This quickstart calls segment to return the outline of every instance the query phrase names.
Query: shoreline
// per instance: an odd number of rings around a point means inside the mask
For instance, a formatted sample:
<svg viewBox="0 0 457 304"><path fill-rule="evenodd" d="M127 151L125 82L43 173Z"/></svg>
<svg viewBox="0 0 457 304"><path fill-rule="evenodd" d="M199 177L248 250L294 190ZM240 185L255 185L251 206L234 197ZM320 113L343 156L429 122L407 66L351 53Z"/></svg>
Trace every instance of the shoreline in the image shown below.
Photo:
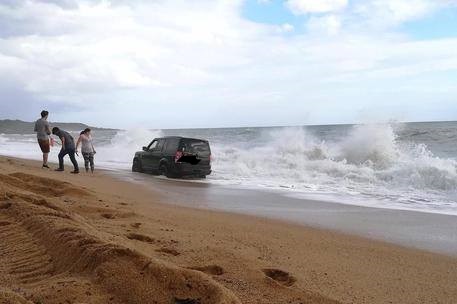
<svg viewBox="0 0 457 304"><path fill-rule="evenodd" d="M122 181L139 184L149 190L153 190L154 195L161 195L160 203L169 204L195 209L217 211L264 218L279 221L290 224L297 224L304 227L321 229L393 244L404 247L457 257L457 227L457 215L434 212L427 212L422 210L392 209L331 201L298 197L277 191L265 189L243 188L197 181L181 179L169 179L148 174L136 173L118 169L108 169L102 167L97 171ZM33 163L41 161L0 155L0 158L10 158ZM58 164L50 160L50 164Z"/></svg>
<svg viewBox="0 0 457 304"><path fill-rule="evenodd" d="M232 171L225 160L223 163L213 163L216 170L205 182L224 187L234 187L244 189L252 189L267 192L275 192L305 200L313 200L365 207L381 208L391 210L404 210L436 214L457 215L456 194L449 189L443 184L441 189L439 184L445 181L451 188L455 181L452 176L447 176L445 170L437 176L420 176L425 179L424 184L418 184L417 177L411 177L407 171L405 176L401 175L405 185L397 188L394 184L393 192L381 185L376 184L371 186L371 182L351 183L347 184L343 181L331 183L316 181L314 185L304 181L300 182L294 178L290 180L281 178L255 178L249 174L245 185L243 174L228 173ZM118 146L111 146L104 142L100 144L100 155L97 159L98 168L110 171L130 173L131 161L136 149L124 147L118 151ZM28 144L29 149L19 149L13 144L3 152L14 157L18 150L30 151L19 157L26 159L38 159L40 155L36 153L36 146ZM456 163L453 156L445 157L441 160L451 167ZM437 173L441 170L432 166L430 170ZM57 159L56 151L50 151L55 154L50 159ZM113 152L114 150L121 153L122 157ZM421 168L409 168L414 171ZM16 139L11 142L21 142ZM242 159L240 165L245 165ZM323 173L316 169L318 174ZM305 171L313 172L314 169ZM290 174L296 174L293 170ZM430 189L428 182L432 184ZM383 172L378 173L382 176ZM414 186L410 187L413 182Z"/></svg>
<svg viewBox="0 0 457 304"><path fill-rule="evenodd" d="M26 204L30 197L38 195L62 215L73 220L93 237L130 250L156 262L147 265L165 265L173 276L183 272L200 287L190 293L179 286L174 289L164 289L170 295L177 290L184 296L218 295L234 301L233 295L243 303L398 303L453 303L457 288L457 258L380 242L347 234L264 218L219 211L198 209L163 203L173 198L167 187L148 187L119 180L106 172L98 172L93 176L74 175L43 170L36 166L40 162L0 157L1 185L9 194L12 204ZM93 288L92 295L97 295L98 299L85 295L79 295L80 287L68 284L58 296L42 303L55 303L76 296L79 302L106 303L106 297L114 297L113 303L127 299L129 303L146 303L134 300L134 286L138 285L134 274L126 276L126 266L118 262L119 268L108 268L103 262L92 272L82 272ZM26 283L16 286L28 292L19 295L29 300L46 299L46 291L51 292L55 276L39 282L41 289L34 289ZM67 182L73 190L61 196L52 196L53 188L43 188L46 183L56 183ZM59 266L68 249L62 247L57 253L51 245L47 250ZM202 198L184 188L189 203L203 203ZM100 272L117 274L113 279L99 278ZM3 288L14 289L0 278L0 301ZM37 244L43 242L41 235L32 234ZM60 221L54 213L40 216ZM136 294L146 294L147 286L140 285L145 289L137 290ZM188 274L183 269L198 269L199 275L192 271ZM14 216L1 208L0 215ZM116 290L115 286L123 286L123 292ZM0 274L8 270L1 266ZM19 189L21 183L30 185ZM159 299L158 303L170 303ZM233 195L228 199L235 200Z"/></svg>
<svg viewBox="0 0 457 304"><path fill-rule="evenodd" d="M273 188L258 186L243 186L235 184L227 184L221 183L217 180L206 179L202 181L190 179L170 179L154 176L158 180L162 179L177 183L196 185L209 185L216 188L221 188L232 189L242 191L251 191L259 193L271 193L287 200L322 202L326 204L335 204L353 207L368 208L393 211L398 212L409 212L448 216L457 216L456 211L433 209L417 209L405 206L387 205L378 205L382 201L372 197L352 197L345 194L331 193L323 193L317 194L298 191L287 191L280 187ZM112 168L105 163L98 166L98 171L103 171L108 172L125 180L135 180L132 176L131 168L124 168L118 167ZM0 157L7 157L19 159L27 161L40 161L39 157L35 158L19 157L8 155L0 154ZM57 165L56 161L50 160L49 164ZM372 203L366 203L367 200Z"/></svg>
<svg viewBox="0 0 457 304"><path fill-rule="evenodd" d="M153 192L156 196L161 194L160 202L195 209L218 211L264 218L307 227L326 230L388 243L410 248L456 257L457 253L457 224L457 215L404 209L393 209L377 207L298 197L277 191L265 189L242 188L183 179L169 179L148 174L134 173L124 170L115 169L111 170L102 167L97 171L122 181L138 184ZM0 158L10 158L35 163L41 161L0 155ZM50 160L50 164L58 164Z"/></svg>
<svg viewBox="0 0 457 304"><path fill-rule="evenodd" d="M205 183L188 182L181 180L170 180L145 174L126 174L114 171L107 172L118 179L140 184L147 188L155 188L157 192L163 194L162 202L187 207L234 213L271 219L294 224L358 236L374 240L383 241L405 247L414 248L457 257L457 216L444 214L409 210L404 210L370 207L307 199L297 198L279 193L252 189L242 189Z"/></svg>

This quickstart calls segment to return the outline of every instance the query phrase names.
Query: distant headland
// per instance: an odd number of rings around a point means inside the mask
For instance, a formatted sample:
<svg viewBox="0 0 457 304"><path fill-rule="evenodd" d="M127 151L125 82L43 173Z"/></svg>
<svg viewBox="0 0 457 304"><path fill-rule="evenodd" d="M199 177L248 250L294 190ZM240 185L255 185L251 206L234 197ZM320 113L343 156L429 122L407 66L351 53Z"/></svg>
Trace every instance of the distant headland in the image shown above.
<svg viewBox="0 0 457 304"><path fill-rule="evenodd" d="M0 121L0 133L7 134L22 134L33 133L34 127L34 122L30 122L19 120L5 119ZM76 123L54 122L50 122L51 126L56 126L69 131L79 131L89 127L94 130L113 130L115 129L93 127L82 123Z"/></svg>

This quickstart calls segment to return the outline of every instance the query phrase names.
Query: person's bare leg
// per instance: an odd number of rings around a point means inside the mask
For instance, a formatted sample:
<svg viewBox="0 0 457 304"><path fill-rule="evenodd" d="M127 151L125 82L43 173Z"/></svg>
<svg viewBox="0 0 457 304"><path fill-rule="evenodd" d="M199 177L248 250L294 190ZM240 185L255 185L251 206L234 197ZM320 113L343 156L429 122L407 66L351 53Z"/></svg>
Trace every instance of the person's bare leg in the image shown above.
<svg viewBox="0 0 457 304"><path fill-rule="evenodd" d="M43 166L47 166L48 162L48 153L43 153Z"/></svg>

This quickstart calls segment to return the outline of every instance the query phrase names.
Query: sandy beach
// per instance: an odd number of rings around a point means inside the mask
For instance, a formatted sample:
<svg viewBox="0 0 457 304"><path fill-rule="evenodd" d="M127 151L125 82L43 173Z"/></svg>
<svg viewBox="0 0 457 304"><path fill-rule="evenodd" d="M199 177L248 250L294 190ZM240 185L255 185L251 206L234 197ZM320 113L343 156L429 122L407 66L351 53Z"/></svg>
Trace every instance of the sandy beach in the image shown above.
<svg viewBox="0 0 457 304"><path fill-rule="evenodd" d="M206 181L191 179L168 179L164 177L147 174L139 174L123 171L110 171L110 175L122 180L133 182L154 190L154 193L160 195L160 201L169 204L176 204L181 206L249 215L285 221L291 223L339 232L387 242L406 247L414 248L457 257L457 223L455 215L424 212L419 211L360 206L328 201L323 198L319 200L289 195L289 191L279 191L249 188L236 186L228 186L216 185L210 181Z"/></svg>
<svg viewBox="0 0 457 304"><path fill-rule="evenodd" d="M41 169L38 162L0 157L0 303L220 303L455 303L457 292L457 258L404 247L360 237L252 216L197 209L164 203L168 201L166 192L113 178L109 173L100 171L93 175L61 173Z"/></svg>

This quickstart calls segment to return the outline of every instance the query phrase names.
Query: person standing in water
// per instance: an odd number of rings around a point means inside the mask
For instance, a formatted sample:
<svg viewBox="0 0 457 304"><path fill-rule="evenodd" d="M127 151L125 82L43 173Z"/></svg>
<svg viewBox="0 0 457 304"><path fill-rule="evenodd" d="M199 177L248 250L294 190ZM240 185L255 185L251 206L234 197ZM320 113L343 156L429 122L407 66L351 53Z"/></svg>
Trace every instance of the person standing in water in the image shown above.
<svg viewBox="0 0 457 304"><path fill-rule="evenodd" d="M76 149L74 140L72 136L68 132L61 130L57 127L52 128L52 133L60 138L62 143L62 147L60 152L58 156L59 160L59 168L54 171L64 171L64 156L68 154L73 165L75 170L70 173L77 174L79 173L79 167L77 162L75 158Z"/></svg>
<svg viewBox="0 0 457 304"><path fill-rule="evenodd" d="M81 145L81 152L83 156L85 164L85 168L86 172L89 172L89 164L90 166L91 172L94 173L94 156L96 153L95 149L93 145L93 142L91 134L91 130L90 128L86 128L85 130L81 132L76 144L76 152L78 149L80 143Z"/></svg>
<svg viewBox="0 0 457 304"><path fill-rule="evenodd" d="M41 118L36 121L35 124L34 130L37 134L37 137L38 143L43 154L43 162L42 167L44 168L48 168L49 170L48 161L48 157L50 150L50 138L51 132L49 123L47 120L49 113L48 111L43 110L41 113Z"/></svg>

